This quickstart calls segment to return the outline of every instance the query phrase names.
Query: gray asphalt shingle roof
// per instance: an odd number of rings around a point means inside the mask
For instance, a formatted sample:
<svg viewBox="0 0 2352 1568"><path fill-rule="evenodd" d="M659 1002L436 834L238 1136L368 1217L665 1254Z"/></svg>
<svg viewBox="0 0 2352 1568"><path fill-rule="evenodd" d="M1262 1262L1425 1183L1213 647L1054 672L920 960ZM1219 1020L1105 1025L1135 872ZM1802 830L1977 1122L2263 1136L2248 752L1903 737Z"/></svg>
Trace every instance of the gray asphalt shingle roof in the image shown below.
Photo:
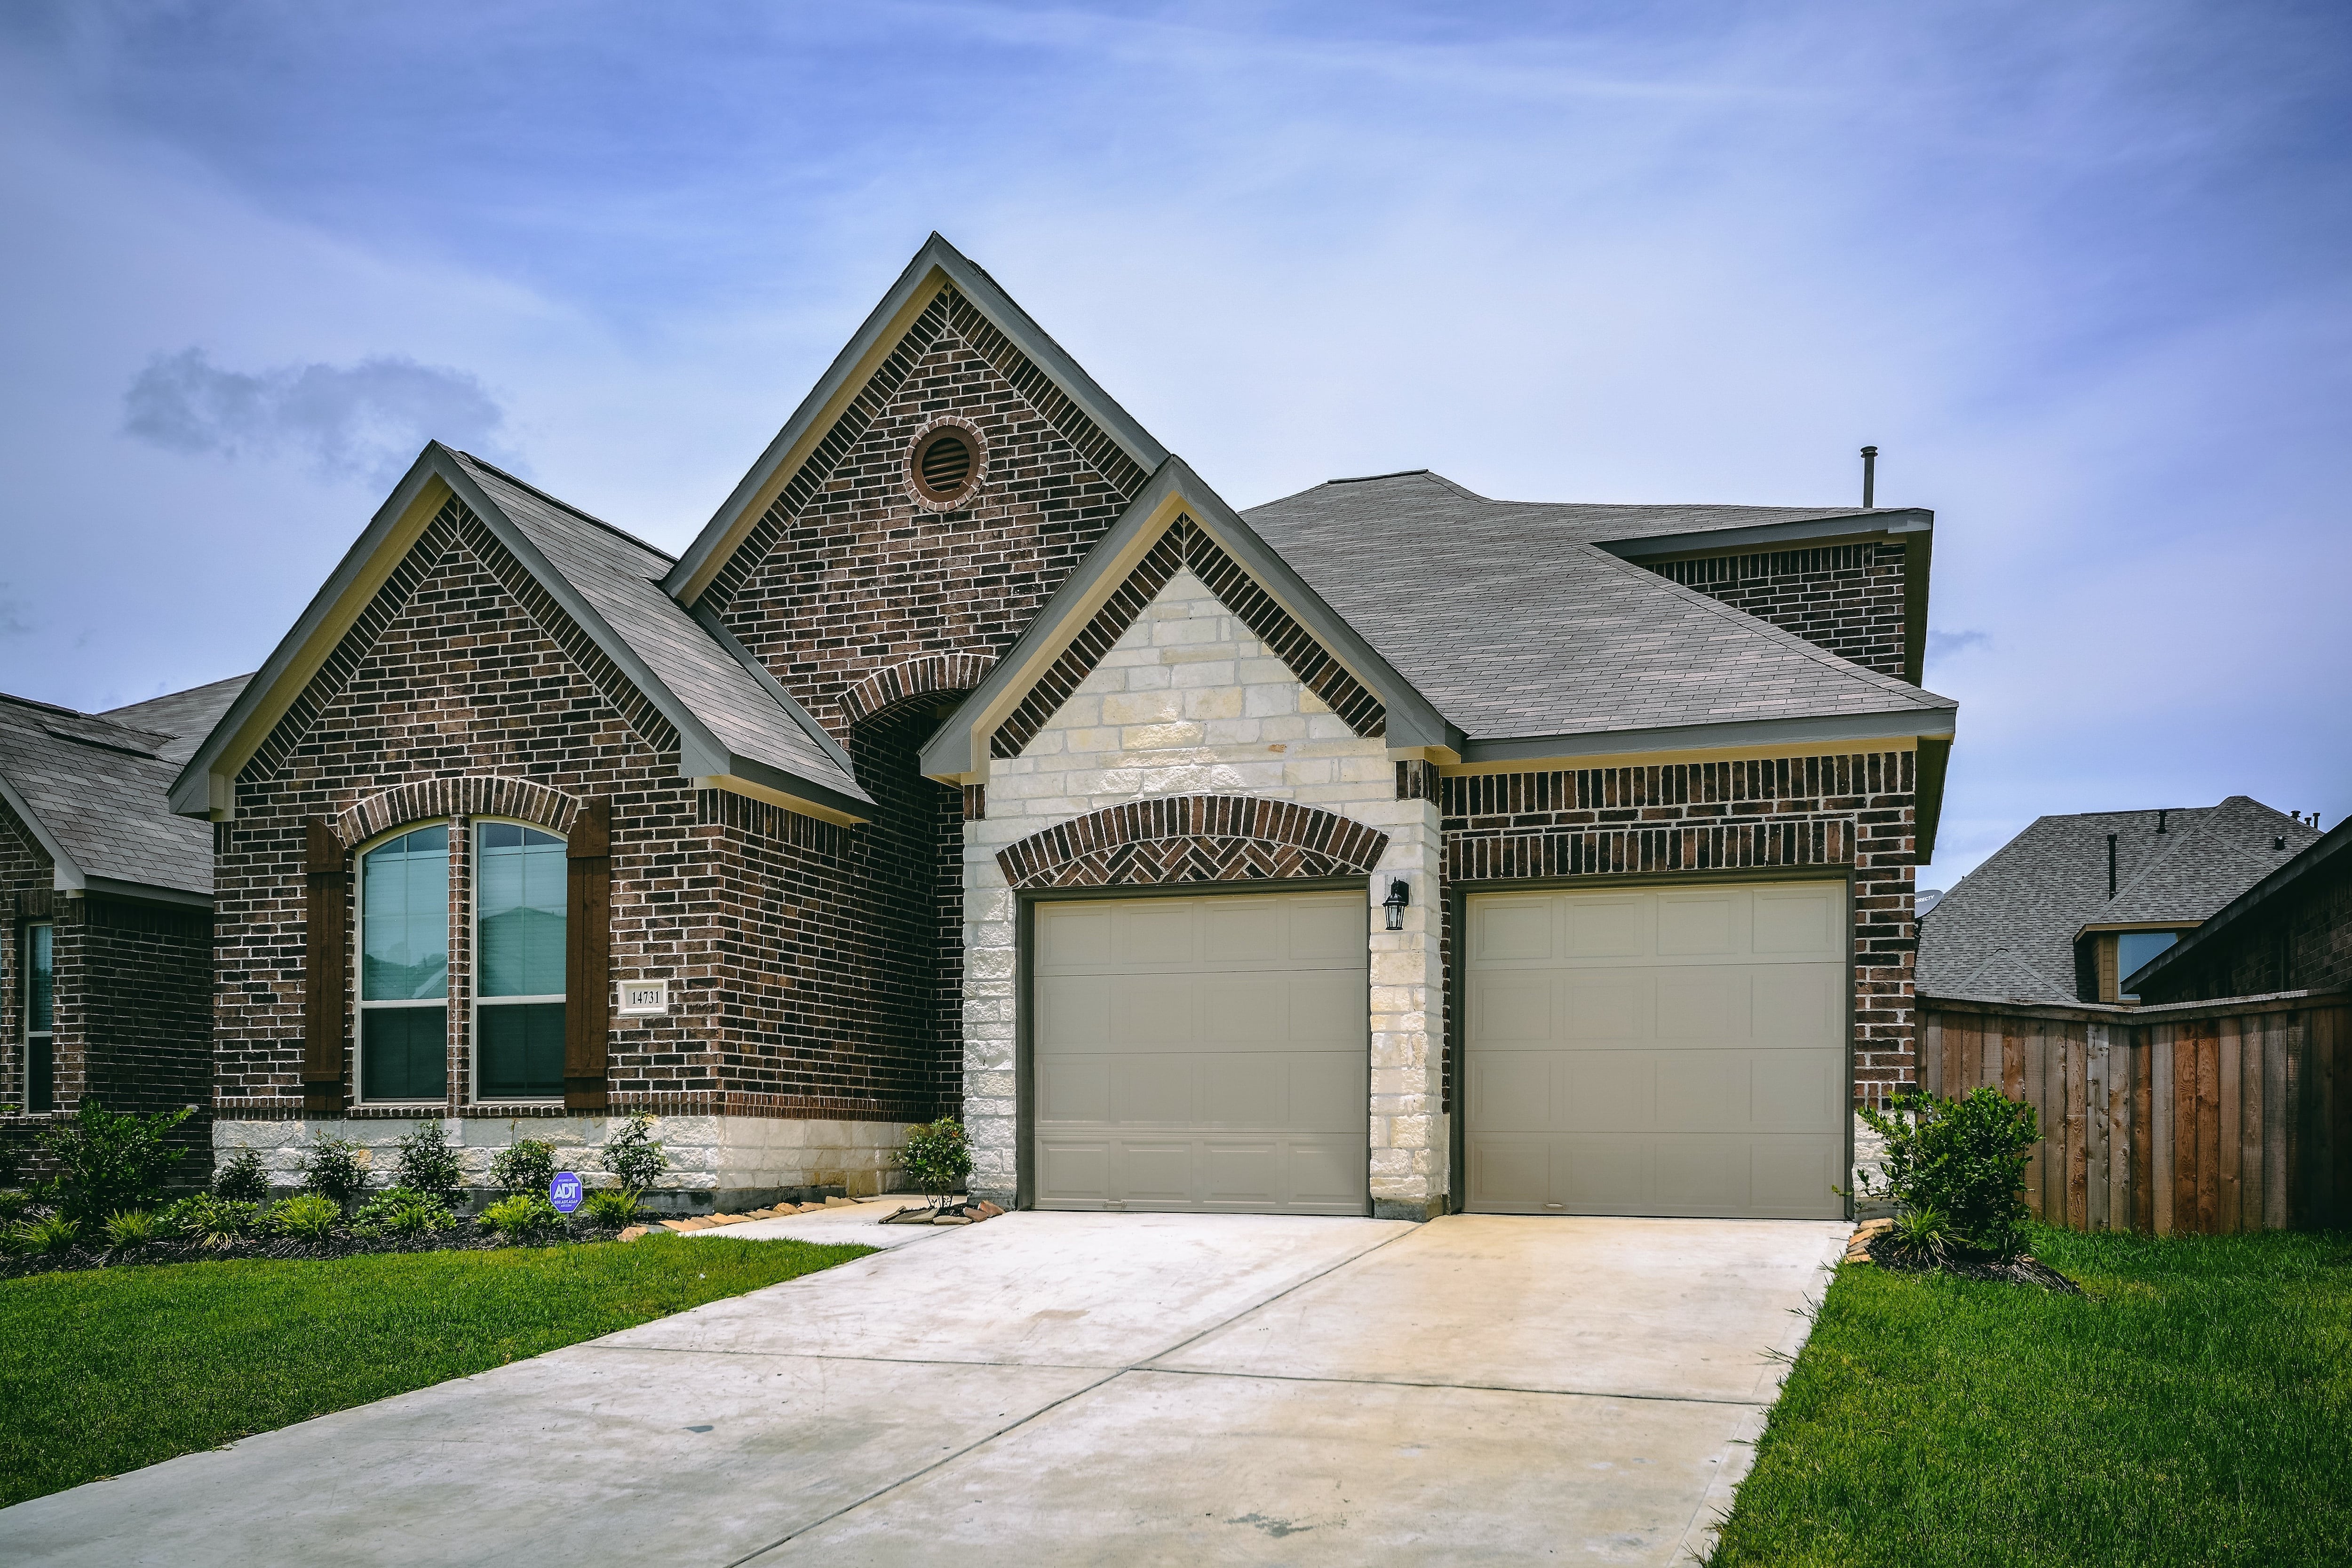
<svg viewBox="0 0 2352 1568"><path fill-rule="evenodd" d="M1918 922L1917 985L1923 994L1987 1000L2077 1001L2074 942L2086 926L2203 921L2318 837L2316 829L2241 795L2210 807L2168 808L2162 813L2166 832L2158 834L2158 810L2042 816L1968 876ZM2107 892L2106 835L2116 834L2117 885L2113 899Z"/></svg>
<svg viewBox="0 0 2352 1568"><path fill-rule="evenodd" d="M1417 473L1328 484L1244 512L1250 526L1450 721L1474 739L1602 732L1746 721L1953 710L1954 701L1849 662L1798 637L1608 553L1594 542L1855 515L1853 509L1582 505L1489 501L1433 474Z"/></svg>
<svg viewBox="0 0 2352 1568"><path fill-rule="evenodd" d="M117 723L162 731L171 738L159 753L173 763L185 763L253 677L248 673L105 711L99 716Z"/></svg>

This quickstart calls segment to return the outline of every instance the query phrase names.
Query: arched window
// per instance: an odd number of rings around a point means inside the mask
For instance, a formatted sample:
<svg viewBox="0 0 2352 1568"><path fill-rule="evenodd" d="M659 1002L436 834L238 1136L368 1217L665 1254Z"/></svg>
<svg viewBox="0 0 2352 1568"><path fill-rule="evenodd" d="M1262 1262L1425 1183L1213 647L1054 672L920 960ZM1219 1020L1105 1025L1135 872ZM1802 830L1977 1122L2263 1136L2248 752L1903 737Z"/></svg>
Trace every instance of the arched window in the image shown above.
<svg viewBox="0 0 2352 1568"><path fill-rule="evenodd" d="M560 1098L563 1092L566 883L565 841L540 829L511 822L484 821L476 824L475 915L477 956L475 994L476 1098L486 1100Z"/></svg>
<svg viewBox="0 0 2352 1568"><path fill-rule="evenodd" d="M412 828L362 854L360 899L359 1076L362 1100L442 1100L447 1087L447 958L449 874L449 826L436 824Z"/></svg>

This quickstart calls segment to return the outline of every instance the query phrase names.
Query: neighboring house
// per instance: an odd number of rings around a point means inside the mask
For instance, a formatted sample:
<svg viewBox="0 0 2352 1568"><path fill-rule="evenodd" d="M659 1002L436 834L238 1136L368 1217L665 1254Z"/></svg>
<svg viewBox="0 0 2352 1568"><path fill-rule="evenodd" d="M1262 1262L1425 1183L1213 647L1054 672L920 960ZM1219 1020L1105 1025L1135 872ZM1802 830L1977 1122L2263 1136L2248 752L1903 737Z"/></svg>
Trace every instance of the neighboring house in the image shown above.
<svg viewBox="0 0 2352 1568"><path fill-rule="evenodd" d="M1849 1102L1912 1080L1912 868L1932 842L1956 707L1918 682L1933 519L1910 509L1549 505L1492 501L1424 471L1333 482L1240 514L1118 405L980 269L934 236L683 556L672 557L467 454L430 446L177 781L175 807L214 822L218 855L217 1143L291 1152L320 1131L383 1143L425 1116L454 1118L473 1162L520 1131L583 1163L624 1112L660 1113L676 1207L881 1184L909 1122L958 1113L974 1141L974 1191L1038 1206L1430 1215L1461 1207L1503 1211L1833 1216L1848 1164Z"/></svg>
<svg viewBox="0 0 2352 1568"><path fill-rule="evenodd" d="M2144 999L2123 982L2319 837L2315 826L2244 796L2232 796L2213 806L2043 816L1949 889L1919 921L1918 990L1923 995L1994 1001L2126 1003Z"/></svg>
<svg viewBox="0 0 2352 1568"><path fill-rule="evenodd" d="M0 1000L7 1019L0 1100L18 1109L14 1127L19 1144L52 1113L70 1112L89 1094L111 1110L153 1111L209 1103L211 1093L213 862L210 829L171 812L166 793L175 774L243 686L242 677L94 715L0 694L0 908L7 935L0 963Z"/></svg>
<svg viewBox="0 0 2352 1568"><path fill-rule="evenodd" d="M2352 991L2352 817L2316 838L2294 836L2301 850L2206 920L2197 930L2126 976L2124 984L2149 1003L2184 1002L2299 991Z"/></svg>

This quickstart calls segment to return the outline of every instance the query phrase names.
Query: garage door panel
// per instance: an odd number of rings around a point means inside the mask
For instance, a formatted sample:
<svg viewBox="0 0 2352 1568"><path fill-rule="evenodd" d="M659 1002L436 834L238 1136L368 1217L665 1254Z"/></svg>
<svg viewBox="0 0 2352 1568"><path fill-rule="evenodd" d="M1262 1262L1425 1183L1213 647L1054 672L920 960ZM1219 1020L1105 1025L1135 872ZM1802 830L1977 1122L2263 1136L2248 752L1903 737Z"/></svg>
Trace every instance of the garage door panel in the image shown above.
<svg viewBox="0 0 2352 1568"><path fill-rule="evenodd" d="M1351 895L1321 900L1296 899L1287 900L1287 958L1298 963L1318 963L1350 972L1363 967L1368 948L1370 913L1364 902Z"/></svg>
<svg viewBox="0 0 2352 1568"><path fill-rule="evenodd" d="M1112 911L1115 938L1112 957L1114 963L1148 965L1193 964L1201 958L1202 923L1189 908L1172 903L1138 902L1109 903L1103 906Z"/></svg>
<svg viewBox="0 0 2352 1568"><path fill-rule="evenodd" d="M1108 976L1059 976L1039 977L1033 988L1035 1013L1034 1037L1041 1047L1050 1049L1099 1047L1109 1040L1113 986Z"/></svg>
<svg viewBox="0 0 2352 1568"><path fill-rule="evenodd" d="M1286 1058L1290 1093L1288 1110L1288 1125L1303 1133L1365 1137L1369 1115L1368 1084L1364 1063L1354 1057L1328 1052L1294 1054Z"/></svg>
<svg viewBox="0 0 2352 1568"><path fill-rule="evenodd" d="M1198 1035L1225 1048L1257 1045L1280 1046L1293 1037L1293 977L1279 973L1223 973L1208 985L1194 976L1184 977L1188 987L1199 991L1202 1022Z"/></svg>
<svg viewBox="0 0 2352 1568"><path fill-rule="evenodd" d="M1036 1187L1040 1204L1097 1203L1110 1191L1111 1152L1108 1140L1047 1138L1039 1141Z"/></svg>
<svg viewBox="0 0 2352 1568"><path fill-rule="evenodd" d="M1111 1098L1109 1121L1116 1124L1189 1125L1199 1120L1199 1065L1191 1056L1172 1053L1119 1056L1110 1058Z"/></svg>
<svg viewBox="0 0 2352 1568"><path fill-rule="evenodd" d="M1108 963L1112 958L1114 911L1111 905L1086 902L1040 907L1034 929L1039 962L1042 966L1088 965Z"/></svg>
<svg viewBox="0 0 2352 1568"><path fill-rule="evenodd" d="M1663 1053L1654 1058L1658 1115L1643 1125L1664 1131L1738 1133L1748 1131L1751 1121L1750 1052L1691 1049Z"/></svg>
<svg viewBox="0 0 2352 1568"><path fill-rule="evenodd" d="M1656 1040L1661 1046L1679 1046L1745 1038L1748 1033L1750 1005L1748 975L1737 968L1693 967L1648 971L1655 990L1657 1012Z"/></svg>
<svg viewBox="0 0 2352 1568"><path fill-rule="evenodd" d="M1843 900L1832 888L1759 889L1755 896L1755 934L1752 952L1759 955L1785 954L1834 959L1843 955L1843 937L1842 928Z"/></svg>
<svg viewBox="0 0 2352 1568"><path fill-rule="evenodd" d="M1681 1135L1658 1137L1652 1143L1656 1196L1669 1213L1746 1215L1753 1210L1748 1173L1751 1153L1747 1139Z"/></svg>
<svg viewBox="0 0 2352 1568"><path fill-rule="evenodd" d="M1548 1128L1561 1131L1591 1131L1653 1126L1657 1113L1654 1057L1644 1051L1591 1051L1557 1054L1550 1058Z"/></svg>
<svg viewBox="0 0 2352 1568"><path fill-rule="evenodd" d="M1759 966L1750 973L1753 1013L1748 1036L1757 1040L1815 1041L1838 1030L1843 1014L1843 975L1839 966L1827 964Z"/></svg>
<svg viewBox="0 0 2352 1568"><path fill-rule="evenodd" d="M1215 965L1239 959L1253 961L1286 953L1289 942L1287 911L1276 902L1228 899L1199 910L1201 954L1204 964Z"/></svg>
<svg viewBox="0 0 2352 1568"><path fill-rule="evenodd" d="M1556 901L1548 923L1560 931L1561 940L1556 955L1575 960L1645 955L1653 939L1654 911L1645 900L1638 896L1604 897L1563 903ZM1556 953L1549 952L1533 956L1552 957Z"/></svg>
<svg viewBox="0 0 2352 1568"><path fill-rule="evenodd" d="M1539 1211L1550 1192L1551 1140L1496 1135L1474 1140L1468 1152L1469 1204L1490 1212Z"/></svg>
<svg viewBox="0 0 2352 1568"><path fill-rule="evenodd" d="M1485 1038L1498 1046L1526 1043L1549 1045L1551 1036L1556 977L1544 971L1506 971L1475 976L1471 986L1475 1005L1486 1025Z"/></svg>
<svg viewBox="0 0 2352 1568"><path fill-rule="evenodd" d="M1276 1140L1245 1142L1207 1141L1202 1146L1200 1196L1210 1205L1263 1206L1277 1205L1283 1201L1282 1147Z"/></svg>
<svg viewBox="0 0 2352 1568"><path fill-rule="evenodd" d="M1108 1044L1115 1046L1161 1046L1187 1042L1198 1037L1201 1029L1203 997L1198 980L1187 974L1150 973L1117 976L1112 983Z"/></svg>
<svg viewBox="0 0 2352 1568"><path fill-rule="evenodd" d="M1553 1038L1563 1044L1612 1045L1652 1038L1656 1027L1656 987L1651 971L1614 970L1572 970L1549 976L1559 997Z"/></svg>
<svg viewBox="0 0 2352 1568"><path fill-rule="evenodd" d="M1467 1094L1472 1125L1499 1133L1549 1131L1553 1118L1550 1087L1554 1058L1550 1053L1539 1051L1496 1050L1479 1054L1468 1070Z"/></svg>
<svg viewBox="0 0 2352 1568"><path fill-rule="evenodd" d="M1656 956L1729 956L1743 951L1746 900L1727 892L1702 894L1661 894L1656 896L1657 933L1654 952Z"/></svg>
<svg viewBox="0 0 2352 1568"><path fill-rule="evenodd" d="M1561 1139L1552 1152L1552 1179L1546 1196L1554 1204L1568 1212L1618 1213L1638 1205L1652 1184L1653 1147L1649 1141L1635 1135L1580 1135Z"/></svg>
<svg viewBox="0 0 2352 1568"><path fill-rule="evenodd" d="M1840 1065L1817 1052L1759 1052L1751 1058L1750 1076L1752 1102L1751 1129L1759 1132L1829 1132L1843 1136L1844 1087Z"/></svg>
<svg viewBox="0 0 2352 1568"><path fill-rule="evenodd" d="M1293 1205L1318 1207L1326 1212L1360 1212L1365 1184L1365 1153L1361 1139L1347 1133L1317 1138L1293 1138L1286 1142L1285 1150L1289 1184L1288 1200Z"/></svg>
<svg viewBox="0 0 2352 1568"><path fill-rule="evenodd" d="M1037 1078L1037 1114L1045 1121L1100 1124L1112 1121L1111 1063L1106 1057L1042 1058Z"/></svg>
<svg viewBox="0 0 2352 1568"><path fill-rule="evenodd" d="M1553 955L1554 909L1549 900L1496 897L1479 902L1470 921L1471 951L1477 960L1490 963L1549 960Z"/></svg>

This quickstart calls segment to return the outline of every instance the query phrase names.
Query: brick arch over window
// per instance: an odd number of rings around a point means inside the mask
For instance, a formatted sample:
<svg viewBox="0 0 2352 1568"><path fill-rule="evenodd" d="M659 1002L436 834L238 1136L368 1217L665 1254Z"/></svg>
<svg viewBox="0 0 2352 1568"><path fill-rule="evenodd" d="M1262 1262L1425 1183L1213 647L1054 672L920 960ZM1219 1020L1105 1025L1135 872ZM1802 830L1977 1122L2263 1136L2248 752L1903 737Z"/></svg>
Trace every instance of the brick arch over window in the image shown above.
<svg viewBox="0 0 2352 1568"><path fill-rule="evenodd" d="M923 657L872 672L847 689L838 700L847 724L857 725L901 701L938 693L971 690L983 679L994 661L985 655L961 653Z"/></svg>
<svg viewBox="0 0 2352 1568"><path fill-rule="evenodd" d="M1287 802L1239 796L1187 795L1154 798L1100 810L1037 833L1000 851L997 858L1009 882L1017 888L1120 886L1345 876L1370 871L1385 850L1389 836L1329 812Z"/></svg>
<svg viewBox="0 0 2352 1568"><path fill-rule="evenodd" d="M332 820L332 831L346 848L407 821L458 816L496 816L539 825L560 836L567 834L582 802L577 797L530 781L502 776L473 775L431 779L404 785L361 801Z"/></svg>

